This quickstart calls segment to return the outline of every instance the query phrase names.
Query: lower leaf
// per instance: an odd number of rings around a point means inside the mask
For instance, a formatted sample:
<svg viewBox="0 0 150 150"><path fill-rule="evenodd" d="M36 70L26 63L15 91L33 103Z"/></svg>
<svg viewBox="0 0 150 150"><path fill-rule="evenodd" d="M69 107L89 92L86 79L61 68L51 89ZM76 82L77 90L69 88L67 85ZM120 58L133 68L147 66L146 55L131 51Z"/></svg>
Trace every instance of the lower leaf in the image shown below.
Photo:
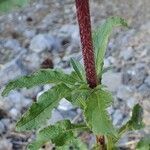
<svg viewBox="0 0 150 150"><path fill-rule="evenodd" d="M17 122L16 129L19 131L24 131L28 130L35 129L39 128L42 124L44 124L47 118L50 118L52 109L57 106L60 100L61 99L68 96L70 94L71 90L66 85L62 83L62 84L57 85L51 89L42 94L39 98L37 102L32 104L32 105L29 109L23 116L18 123Z"/></svg>
<svg viewBox="0 0 150 150"><path fill-rule="evenodd" d="M112 98L111 94L106 91L102 90L96 90L98 91L93 91L89 97L88 98L86 102L86 108L84 112L85 117L88 125L94 133L94 134L99 135L116 135L116 133L109 116L106 110L111 104L112 102Z"/></svg>
<svg viewBox="0 0 150 150"><path fill-rule="evenodd" d="M86 126L82 125L70 124L72 123L68 120L64 120L66 121L60 121L56 123L56 124L45 128L40 131L37 135L37 139L32 143L28 146L28 150L37 150L46 143L50 141L51 139L51 142L55 144L56 148L58 146L62 146L71 142L74 140L74 136L73 132L76 130L83 128L86 128Z"/></svg>

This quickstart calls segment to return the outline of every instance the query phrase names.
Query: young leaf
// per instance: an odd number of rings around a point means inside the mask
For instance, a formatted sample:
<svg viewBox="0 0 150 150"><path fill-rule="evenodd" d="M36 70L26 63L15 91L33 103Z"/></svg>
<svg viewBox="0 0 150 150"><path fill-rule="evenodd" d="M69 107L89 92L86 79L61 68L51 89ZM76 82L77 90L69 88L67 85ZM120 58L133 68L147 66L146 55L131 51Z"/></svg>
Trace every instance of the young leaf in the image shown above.
<svg viewBox="0 0 150 150"><path fill-rule="evenodd" d="M150 135L148 135L146 136L140 140L141 141L137 144L136 149L137 150L150 150Z"/></svg>
<svg viewBox="0 0 150 150"><path fill-rule="evenodd" d="M125 20L119 17L111 17L109 18L108 18L104 24L96 29L93 34L93 43L95 50L95 59L97 74L99 76L101 76L102 72L101 73L103 66L103 61L105 54L108 42L109 37L114 27L120 26L124 26L127 27L127 24Z"/></svg>
<svg viewBox="0 0 150 150"><path fill-rule="evenodd" d="M71 64L76 72L80 79L86 81L86 77L85 79L86 75L85 77L85 71L83 67L80 63L81 62L74 60L76 59L71 58L71 62L70 60Z"/></svg>
<svg viewBox="0 0 150 150"><path fill-rule="evenodd" d="M86 103L86 107L84 113L86 120L87 123L89 127L95 133L93 134L100 135L115 135L115 131L108 115L106 108L110 106L112 102L112 98L111 94L106 91L102 90L96 90L98 91L93 91L87 99Z"/></svg>
<svg viewBox="0 0 150 150"><path fill-rule="evenodd" d="M50 83L54 83L56 84L62 82L68 84L74 85L74 84L76 81L77 80L70 75L66 74L61 71L56 70L52 69L43 69L39 71L38 71L33 74L28 76L24 76L19 78L15 80L10 81L6 86L3 92L2 91L2 96L4 96L8 95L8 93L12 90L27 87L25 88L30 88L34 86L47 84Z"/></svg>
<svg viewBox="0 0 150 150"><path fill-rule="evenodd" d="M32 105L29 109L23 116L18 123L17 122L16 129L19 131L24 131L28 130L35 129L39 128L42 124L44 124L47 118L50 118L52 109L57 106L61 98L66 97L70 94L71 90L64 84L60 84L56 86L42 94L39 98L37 102L33 103Z"/></svg>
<svg viewBox="0 0 150 150"><path fill-rule="evenodd" d="M7 12L12 10L15 9L25 6L29 3L29 0L0 0L0 13L3 12Z"/></svg>
<svg viewBox="0 0 150 150"><path fill-rule="evenodd" d="M83 128L83 129L87 127L84 125L76 124L78 125L74 124L70 124L72 123L68 120L64 120L66 121L60 121L58 122L54 125L49 126L41 130L37 135L37 137L35 141L28 146L28 150L37 150L47 142L49 142L51 139L52 144L53 143L57 146L62 146L69 143L74 140L74 136L73 132L76 130Z"/></svg>
<svg viewBox="0 0 150 150"><path fill-rule="evenodd" d="M142 121L143 110L141 106L138 104L136 104L133 109L132 112L132 116L130 120L123 126L120 128L119 132L120 136L127 131L136 130L138 130L144 127L144 123Z"/></svg>

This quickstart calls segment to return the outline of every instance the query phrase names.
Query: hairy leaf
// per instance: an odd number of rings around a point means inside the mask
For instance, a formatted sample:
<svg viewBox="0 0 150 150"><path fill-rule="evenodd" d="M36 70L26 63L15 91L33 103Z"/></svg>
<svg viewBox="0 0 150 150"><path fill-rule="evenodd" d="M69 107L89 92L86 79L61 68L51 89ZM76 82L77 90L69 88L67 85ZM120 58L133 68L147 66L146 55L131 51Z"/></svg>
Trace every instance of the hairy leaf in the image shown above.
<svg viewBox="0 0 150 150"><path fill-rule="evenodd" d="M87 123L89 127L95 133L93 134L100 135L115 135L115 131L109 117L107 112L106 109L110 106L112 102L112 98L111 94L106 91L102 90L96 90L98 91L93 91L88 98L86 102L86 108L84 113L86 120Z"/></svg>
<svg viewBox="0 0 150 150"><path fill-rule="evenodd" d="M6 86L6 87L2 93L2 96L8 95L7 94L12 90L27 87L25 88L30 88L34 86L47 84L49 83L53 83L57 84L61 82L68 84L74 85L74 84L76 81L77 80L70 75L66 74L61 71L56 70L52 69L43 69L39 71L38 71L33 74L28 76L24 76L19 78L15 80L10 81Z"/></svg>
<svg viewBox="0 0 150 150"><path fill-rule="evenodd" d="M74 140L74 136L73 131L78 130L76 129L86 128L86 126L78 124L77 125L75 124L71 124L71 122L67 120L64 121L62 121L58 122L54 125L49 126L41 130L37 135L37 139L27 147L29 148L27 149L32 150L37 150L43 145L47 142L49 142L51 139L52 144L53 143L57 146L62 146L69 143Z"/></svg>
<svg viewBox="0 0 150 150"><path fill-rule="evenodd" d="M146 136L140 140L141 141L137 144L136 149L137 150L150 150L150 135L148 135Z"/></svg>
<svg viewBox="0 0 150 150"><path fill-rule="evenodd" d="M108 42L109 37L114 27L121 26L127 26L127 24L125 20L119 17L112 17L108 18L104 24L96 29L93 34L93 43L95 50L95 59L97 74L99 76L101 76L103 67L103 61L105 54Z"/></svg>
<svg viewBox="0 0 150 150"><path fill-rule="evenodd" d="M50 118L52 109L57 106L61 98L66 97L70 94L71 90L64 84L60 84L56 86L42 94L39 98L37 102L33 103L31 107L29 109L23 116L17 124L18 125L16 127L18 131L24 131L28 130L35 129L39 128L42 124L44 124L47 118Z"/></svg>
<svg viewBox="0 0 150 150"><path fill-rule="evenodd" d="M75 59L72 58L71 61L70 61L73 67L80 79L86 81L86 77L85 79L86 75L85 77L85 71L83 67L80 63L80 62L75 60Z"/></svg>
<svg viewBox="0 0 150 150"><path fill-rule="evenodd" d="M20 8L21 7L26 6L28 4L30 0L0 0L0 13L5 12L11 11L11 10Z"/></svg>
<svg viewBox="0 0 150 150"><path fill-rule="evenodd" d="M132 117L131 118L125 125L120 128L119 133L121 135L127 131L132 130L138 130L144 127L144 123L142 121L143 111L142 107L138 104L136 104L133 109L132 112Z"/></svg>

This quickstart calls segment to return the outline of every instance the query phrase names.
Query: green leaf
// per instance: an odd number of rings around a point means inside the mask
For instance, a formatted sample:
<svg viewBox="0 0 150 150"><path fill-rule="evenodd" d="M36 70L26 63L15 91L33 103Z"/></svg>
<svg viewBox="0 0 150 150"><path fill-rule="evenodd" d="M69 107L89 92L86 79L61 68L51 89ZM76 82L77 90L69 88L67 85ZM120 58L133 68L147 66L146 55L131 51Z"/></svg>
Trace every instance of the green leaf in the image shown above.
<svg viewBox="0 0 150 150"><path fill-rule="evenodd" d="M15 9L17 9L21 7L26 6L29 2L31 0L0 0L0 13L5 12L11 11Z"/></svg>
<svg viewBox="0 0 150 150"><path fill-rule="evenodd" d="M50 141L51 139L51 142L55 144L57 146L62 146L69 143L74 140L74 136L73 132L77 130L82 128L86 128L86 126L78 124L70 124L72 123L68 120L64 120L66 121L62 121L58 122L54 125L49 126L41 130L37 135L37 139L32 143L28 146L28 150L37 150L46 143Z"/></svg>
<svg viewBox="0 0 150 150"><path fill-rule="evenodd" d="M56 86L42 94L39 98L37 102L33 103L31 107L29 109L23 116L17 124L16 127L17 131L24 131L28 130L40 128L39 127L44 124L47 118L50 118L52 109L57 106L60 100L61 99L68 96L70 94L71 90L64 84L60 84Z"/></svg>
<svg viewBox="0 0 150 150"><path fill-rule="evenodd" d="M140 143L139 141L136 147L136 150L150 150L150 135L148 135L144 137L140 140Z"/></svg>
<svg viewBox="0 0 150 150"><path fill-rule="evenodd" d="M70 60L71 64L76 72L80 79L86 81L85 71L83 66L82 66L80 62L72 58L71 57L71 62Z"/></svg>
<svg viewBox="0 0 150 150"><path fill-rule="evenodd" d="M142 122L143 116L142 118L143 114L143 110L142 107L138 104L136 104L133 109L132 112L132 116L130 120L124 125L119 129L119 132L120 136L127 131L136 130L138 130L144 127L144 123Z"/></svg>
<svg viewBox="0 0 150 150"><path fill-rule="evenodd" d="M124 26L127 27L127 24L125 20L119 17L111 17L109 18L108 18L104 24L96 29L93 34L93 43L95 50L95 59L97 74L99 77L102 73L103 65L103 61L105 54L109 38L110 35L114 27L120 26Z"/></svg>
<svg viewBox="0 0 150 150"><path fill-rule="evenodd" d="M69 149L78 150L88 150L87 145L84 143L79 139L73 139L75 140L71 141L71 143L65 145L60 147L57 147L56 150L71 150Z"/></svg>
<svg viewBox="0 0 150 150"><path fill-rule="evenodd" d="M93 91L87 99L86 104L86 108L84 112L85 117L88 125L94 133L94 134L99 135L112 135L112 136L116 134L112 124L109 116L106 110L112 103L112 97L110 93L101 89L100 89L96 91Z"/></svg>
<svg viewBox="0 0 150 150"><path fill-rule="evenodd" d="M30 88L34 86L47 84L49 83L53 83L57 84L61 82L72 85L74 85L74 84L77 80L70 75L66 74L61 71L56 70L52 69L43 69L39 71L38 71L33 74L28 76L24 76L19 78L15 80L10 81L6 86L3 92L2 91L2 96L4 96L8 95L8 93L12 90L27 87L25 88Z"/></svg>

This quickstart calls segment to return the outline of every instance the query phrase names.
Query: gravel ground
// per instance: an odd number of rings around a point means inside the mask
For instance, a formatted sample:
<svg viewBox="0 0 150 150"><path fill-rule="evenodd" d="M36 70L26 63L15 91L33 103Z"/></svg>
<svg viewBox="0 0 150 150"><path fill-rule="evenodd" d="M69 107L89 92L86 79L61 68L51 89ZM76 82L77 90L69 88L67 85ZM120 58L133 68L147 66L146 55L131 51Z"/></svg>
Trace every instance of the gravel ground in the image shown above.
<svg viewBox="0 0 150 150"><path fill-rule="evenodd" d="M72 56L81 61L80 41L76 19L74 1L72 0L44 0L46 1L41 1L19 11L0 16L0 93L8 81L17 77L18 76L29 74L41 68L63 68L65 72L71 72L69 61ZM105 67L112 67L112 70L103 75L103 83L108 86L109 90L113 92L114 96L114 104L108 110L113 120L113 124L118 127L126 122L131 114L131 110L136 103L142 104L144 111L144 115L143 119L146 125L150 125L150 71L150 5L149 0L131 0L133 1L115 0L110 1L104 0L91 0L91 12L93 28L102 23L107 17L115 15L126 18L130 25L130 29L115 29L109 43L105 59ZM4 98L0 97L0 150L24 150L27 143L31 141L34 137L34 134L28 133L19 133L15 132L15 124L18 119L27 109L41 92L51 87L50 85L45 85L47 86L33 88L30 90L23 89L18 91L11 92L8 97ZM57 121L66 118L74 121L74 122L82 120L82 113L80 109L74 107L67 101L63 99L58 107L53 112L52 118L48 122L53 124ZM119 144L121 148L135 149L135 142L144 134L150 131L146 128L145 130L138 132L131 132L125 135ZM83 135L91 144L94 140L92 135ZM51 149L50 147L46 149Z"/></svg>

